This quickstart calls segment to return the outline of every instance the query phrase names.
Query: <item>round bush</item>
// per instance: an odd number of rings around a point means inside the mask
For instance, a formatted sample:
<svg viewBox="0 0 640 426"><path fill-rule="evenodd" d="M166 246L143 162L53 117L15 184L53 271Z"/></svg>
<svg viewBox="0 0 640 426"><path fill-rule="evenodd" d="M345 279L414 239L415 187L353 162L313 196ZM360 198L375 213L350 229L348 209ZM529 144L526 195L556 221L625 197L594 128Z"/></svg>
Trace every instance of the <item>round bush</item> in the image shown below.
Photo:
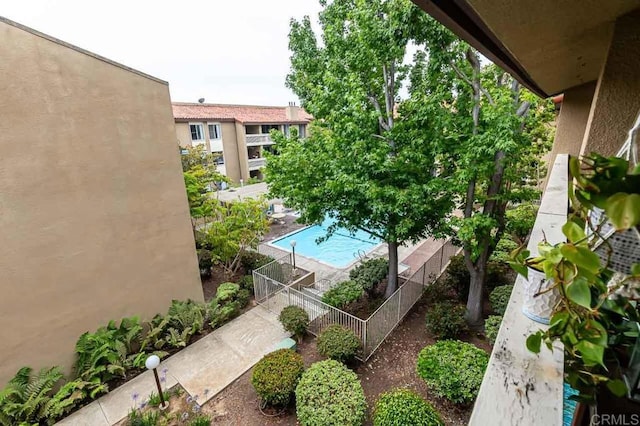
<svg viewBox="0 0 640 426"><path fill-rule="evenodd" d="M322 297L322 302L326 303L337 308L342 308L348 304L357 300L363 295L364 291L363 287L358 283L354 281L344 281L339 283L334 287L324 293Z"/></svg>
<svg viewBox="0 0 640 426"><path fill-rule="evenodd" d="M312 364L310 368L304 372L295 391L296 397L296 410L297 418L302 426L357 426L363 424L366 412L366 401L362 386L356 374L339 362L332 360L326 360Z"/></svg>
<svg viewBox="0 0 640 426"><path fill-rule="evenodd" d="M490 343L493 345L497 336L503 317L495 315L490 315L485 322L485 334Z"/></svg>
<svg viewBox="0 0 640 426"><path fill-rule="evenodd" d="M217 289L216 294L216 298L218 302L222 303L233 300L236 297L240 287L238 284L230 282L224 282L226 283L221 283Z"/></svg>
<svg viewBox="0 0 640 426"><path fill-rule="evenodd" d="M376 402L373 418L373 426L439 426L444 424L436 410L427 402L414 392L403 389L398 389L382 394Z"/></svg>
<svg viewBox="0 0 640 426"><path fill-rule="evenodd" d="M280 406L287 405L290 401L294 393L299 380L304 370L304 363L301 355L290 349L280 349L264 356L256 365L253 370L251 383L263 402L267 404Z"/></svg>
<svg viewBox="0 0 640 426"><path fill-rule="evenodd" d="M489 295L489 300L492 308L495 313L500 315L504 315L510 298L511 293L513 289L513 285L505 285L496 287Z"/></svg>
<svg viewBox="0 0 640 426"><path fill-rule="evenodd" d="M443 340L422 349L418 356L417 363L417 374L424 379L427 385L436 395L458 404L468 404L474 401L482 381L488 362L488 357L487 353L471 344L454 340Z"/></svg>
<svg viewBox="0 0 640 426"><path fill-rule="evenodd" d="M468 330L465 318L466 307L446 301L437 303L430 307L426 314L426 324L428 331L432 333L437 339L445 339L456 338L460 335Z"/></svg>
<svg viewBox="0 0 640 426"><path fill-rule="evenodd" d="M374 290L376 285L386 278L388 274L388 260L383 258L378 258L365 261L350 271L349 278L362 286L366 292L370 292Z"/></svg>
<svg viewBox="0 0 640 426"><path fill-rule="evenodd" d="M321 355L337 361L344 362L352 360L360 348L361 343L357 336L349 329L340 325L331 325L321 332L317 340L317 347L318 351Z"/></svg>
<svg viewBox="0 0 640 426"><path fill-rule="evenodd" d="M279 319L285 330L293 334L299 339L305 334L310 322L307 312L303 309L297 306L292 305L284 308L279 315Z"/></svg>

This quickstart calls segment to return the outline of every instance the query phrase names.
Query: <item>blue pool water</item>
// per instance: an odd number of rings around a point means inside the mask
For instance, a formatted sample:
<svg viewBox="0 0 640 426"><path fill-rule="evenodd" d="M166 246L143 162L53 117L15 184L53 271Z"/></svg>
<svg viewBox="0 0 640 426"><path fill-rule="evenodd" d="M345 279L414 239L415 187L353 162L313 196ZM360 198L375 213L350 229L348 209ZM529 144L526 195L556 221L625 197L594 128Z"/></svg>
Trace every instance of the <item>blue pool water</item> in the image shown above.
<svg viewBox="0 0 640 426"><path fill-rule="evenodd" d="M308 227L297 232L271 242L271 244L287 251L291 251L290 241L295 240L296 244L295 250L297 254L323 262L335 267L340 268L346 267L355 260L358 252L368 252L380 244L380 240L364 231L358 231L352 235L345 229L339 227L329 239L319 244L316 243L316 239L326 236L327 228L333 223L333 219L327 219L321 224Z"/></svg>

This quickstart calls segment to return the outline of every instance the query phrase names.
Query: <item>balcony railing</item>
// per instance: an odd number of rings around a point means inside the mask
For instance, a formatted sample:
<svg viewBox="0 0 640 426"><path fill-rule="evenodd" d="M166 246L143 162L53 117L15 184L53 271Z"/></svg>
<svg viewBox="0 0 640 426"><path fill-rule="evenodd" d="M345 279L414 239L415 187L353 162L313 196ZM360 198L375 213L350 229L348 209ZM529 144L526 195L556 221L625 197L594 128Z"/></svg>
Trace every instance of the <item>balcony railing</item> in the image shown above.
<svg viewBox="0 0 640 426"><path fill-rule="evenodd" d="M255 159L250 159L248 160L249 170L255 170L265 166L266 164L266 159L264 158L257 158Z"/></svg>
<svg viewBox="0 0 640 426"><path fill-rule="evenodd" d="M473 426L550 425L562 425L563 407L563 360L564 356L562 348L555 348L552 353L543 345L540 353L536 355L526 348L526 338L537 330L548 327L530 320L522 313L524 277L518 276L506 310L474 408L469 424ZM533 255L537 255L537 245L545 236L551 244L564 241L561 229L567 218L568 202L568 155L557 155L548 181L530 238L528 248Z"/></svg>
<svg viewBox="0 0 640 426"><path fill-rule="evenodd" d="M270 134L247 134L246 137L246 142L247 146L270 145L274 144L273 140L271 139Z"/></svg>

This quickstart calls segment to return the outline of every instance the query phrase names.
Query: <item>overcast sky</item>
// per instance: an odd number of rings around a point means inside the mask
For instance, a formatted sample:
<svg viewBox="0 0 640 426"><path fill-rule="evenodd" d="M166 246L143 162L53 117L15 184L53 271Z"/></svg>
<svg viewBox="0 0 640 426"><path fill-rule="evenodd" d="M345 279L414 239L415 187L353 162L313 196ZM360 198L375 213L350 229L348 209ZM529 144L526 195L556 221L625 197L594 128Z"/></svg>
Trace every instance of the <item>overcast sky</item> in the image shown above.
<svg viewBox="0 0 640 426"><path fill-rule="evenodd" d="M104 1L82 0L0 0L0 15L60 39L169 82L172 100L194 102L201 97L212 103L232 103L270 105L285 105L297 97L283 85L289 68L288 33L290 19L310 15L315 19L320 8L317 0L185 0L181 1L157 0L114 0Z"/></svg>

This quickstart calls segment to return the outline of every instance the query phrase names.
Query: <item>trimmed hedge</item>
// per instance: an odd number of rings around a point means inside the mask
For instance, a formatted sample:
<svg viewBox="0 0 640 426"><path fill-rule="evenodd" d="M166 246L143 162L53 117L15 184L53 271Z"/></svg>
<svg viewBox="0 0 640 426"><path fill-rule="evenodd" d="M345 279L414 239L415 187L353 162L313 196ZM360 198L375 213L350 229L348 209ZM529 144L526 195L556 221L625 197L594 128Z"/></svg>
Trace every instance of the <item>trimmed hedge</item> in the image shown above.
<svg viewBox="0 0 640 426"><path fill-rule="evenodd" d="M388 260L383 258L378 258L365 261L350 271L349 278L362 286L365 291L370 292L375 289L376 285L377 285L388 276Z"/></svg>
<svg viewBox="0 0 640 426"><path fill-rule="evenodd" d="M427 310L426 317L426 325L428 330L438 339L445 339L456 338L468 330L467 324L465 318L466 308L465 306L446 301L444 302L436 303Z"/></svg>
<svg viewBox="0 0 640 426"><path fill-rule="evenodd" d="M497 287L489 294L489 299L492 309L496 314L500 315L504 315L513 289L513 285L506 285Z"/></svg>
<svg viewBox="0 0 640 426"><path fill-rule="evenodd" d="M287 405L291 400L299 380L303 373L304 369L304 363L301 355L290 349L280 349L264 356L256 365L253 370L251 382L256 392L264 403L271 405L282 406Z"/></svg>
<svg viewBox="0 0 640 426"><path fill-rule="evenodd" d="M338 283L337 285L324 293L322 297L323 302L340 309L352 302L358 300L364 293L363 287L357 282L349 280Z"/></svg>
<svg viewBox="0 0 640 426"><path fill-rule="evenodd" d="M362 425L365 419L367 405L362 386L356 374L341 363L333 360L326 360L312 364L310 368L304 372L298 384L295 392L296 398L296 410L297 418L302 426L357 426Z"/></svg>
<svg viewBox="0 0 640 426"><path fill-rule="evenodd" d="M493 345L497 336L503 317L496 315L491 315L486 319L485 324L485 335L489 341L491 345Z"/></svg>
<svg viewBox="0 0 640 426"><path fill-rule="evenodd" d="M217 289L216 294L216 298L218 302L223 303L230 301L235 299L241 287L238 284L230 282L224 282L226 283L221 283Z"/></svg>
<svg viewBox="0 0 640 426"><path fill-rule="evenodd" d="M427 385L437 396L445 398L454 403L464 405L472 403L476 397L482 381L489 359L487 353L471 344L454 340L443 340L422 349L418 356L417 363L417 374L424 379Z"/></svg>
<svg viewBox="0 0 640 426"><path fill-rule="evenodd" d="M297 306L292 305L283 308L279 316L279 320L282 324L284 329L292 334L299 339L306 333L310 320L307 312L303 309Z"/></svg>
<svg viewBox="0 0 640 426"><path fill-rule="evenodd" d="M444 424L436 410L426 401L413 391L402 389L396 389L381 395L377 401L373 416L373 426L440 426Z"/></svg>
<svg viewBox="0 0 640 426"><path fill-rule="evenodd" d="M329 326L321 332L317 339L317 348L319 353L323 356L342 362L347 362L353 360L361 345L361 343L357 336L349 329L340 325L335 324Z"/></svg>

